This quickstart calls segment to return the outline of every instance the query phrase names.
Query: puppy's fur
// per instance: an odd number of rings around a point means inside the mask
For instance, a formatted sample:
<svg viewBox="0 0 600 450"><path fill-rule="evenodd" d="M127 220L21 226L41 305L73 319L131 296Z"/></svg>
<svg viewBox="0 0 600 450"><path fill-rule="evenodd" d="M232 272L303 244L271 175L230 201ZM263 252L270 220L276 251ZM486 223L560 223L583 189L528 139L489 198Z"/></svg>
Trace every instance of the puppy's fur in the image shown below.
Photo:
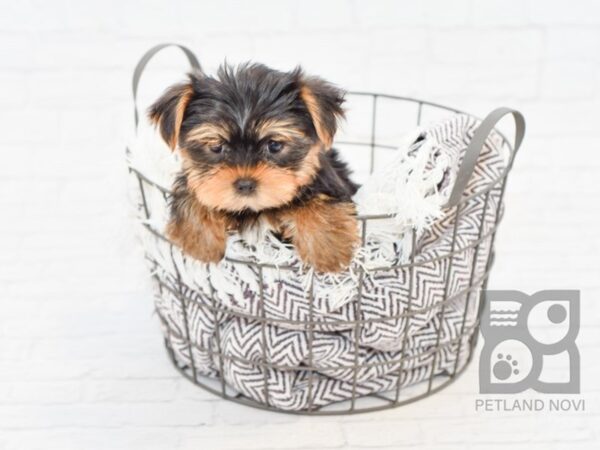
<svg viewBox="0 0 600 450"><path fill-rule="evenodd" d="M227 232L254 226L260 221L267 224L284 239L292 242L303 261L319 271L334 272L348 267L358 240L357 223L351 198L358 188L350 179L346 164L340 160L337 151L331 147L338 120L343 117L343 91L318 78L305 76L300 69L285 73L256 64L245 64L236 69L226 66L220 68L216 78L197 72L189 75L189 81L172 87L151 107L148 115L172 150L178 148L183 159L183 169L174 185L168 236L188 253L201 261L216 262L224 257Z"/></svg>

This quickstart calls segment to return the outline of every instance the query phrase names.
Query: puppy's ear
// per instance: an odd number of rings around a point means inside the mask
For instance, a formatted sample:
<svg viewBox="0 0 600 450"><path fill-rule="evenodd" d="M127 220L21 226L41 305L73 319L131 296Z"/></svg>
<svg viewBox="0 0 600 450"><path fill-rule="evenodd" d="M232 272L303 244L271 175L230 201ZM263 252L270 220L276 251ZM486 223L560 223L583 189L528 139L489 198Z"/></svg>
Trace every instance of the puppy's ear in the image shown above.
<svg viewBox="0 0 600 450"><path fill-rule="evenodd" d="M344 110L341 108L344 101L344 91L329 83L317 77L301 77L300 96L308 110L319 139L324 145L326 149L330 149L337 129L338 120L344 117Z"/></svg>
<svg viewBox="0 0 600 450"><path fill-rule="evenodd" d="M183 120L185 111L194 93L192 79L189 82L175 85L170 88L149 108L148 115L152 123L158 127L163 138L172 150L176 148L178 143L180 130Z"/></svg>

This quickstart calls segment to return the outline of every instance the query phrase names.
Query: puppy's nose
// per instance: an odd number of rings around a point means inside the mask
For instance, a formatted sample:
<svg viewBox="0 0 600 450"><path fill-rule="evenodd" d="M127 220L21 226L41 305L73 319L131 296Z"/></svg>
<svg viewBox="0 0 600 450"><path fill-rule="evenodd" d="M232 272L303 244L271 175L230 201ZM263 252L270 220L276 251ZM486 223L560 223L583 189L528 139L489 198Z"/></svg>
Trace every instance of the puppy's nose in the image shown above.
<svg viewBox="0 0 600 450"><path fill-rule="evenodd" d="M238 194L243 195L250 195L254 192L256 188L256 184L257 184L255 180L251 178L240 178L234 182L234 186Z"/></svg>

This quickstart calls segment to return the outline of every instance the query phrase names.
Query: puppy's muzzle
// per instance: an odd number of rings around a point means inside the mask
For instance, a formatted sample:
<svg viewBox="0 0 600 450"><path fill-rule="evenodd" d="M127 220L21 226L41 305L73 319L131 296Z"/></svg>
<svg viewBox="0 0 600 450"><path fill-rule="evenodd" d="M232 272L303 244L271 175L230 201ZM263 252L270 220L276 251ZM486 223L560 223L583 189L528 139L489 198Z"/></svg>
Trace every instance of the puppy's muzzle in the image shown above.
<svg viewBox="0 0 600 450"><path fill-rule="evenodd" d="M255 192L257 184L255 180L251 178L240 178L233 183L236 191L239 195L246 196L252 195Z"/></svg>

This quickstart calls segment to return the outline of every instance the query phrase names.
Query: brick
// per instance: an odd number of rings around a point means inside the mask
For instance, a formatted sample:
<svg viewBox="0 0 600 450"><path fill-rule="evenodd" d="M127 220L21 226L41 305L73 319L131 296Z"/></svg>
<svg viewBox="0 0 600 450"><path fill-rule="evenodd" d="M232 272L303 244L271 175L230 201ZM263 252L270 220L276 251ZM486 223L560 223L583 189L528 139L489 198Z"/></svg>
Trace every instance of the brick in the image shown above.
<svg viewBox="0 0 600 450"><path fill-rule="evenodd" d="M7 33L3 35L3 44L0 48L0 68L12 70L17 70L27 68L31 68L35 62L31 60L34 48L33 40L31 35L24 33L16 32L14 33Z"/></svg>
<svg viewBox="0 0 600 450"><path fill-rule="evenodd" d="M98 427L88 428L64 427L64 428L12 430L2 432L6 442L6 450L61 450L82 448L91 449L99 449L126 450L130 449L161 450L173 448L177 448L180 431L176 428L168 429L168 433L164 428L140 427Z"/></svg>
<svg viewBox="0 0 600 450"><path fill-rule="evenodd" d="M503 64L499 62L490 63L481 65L459 64L430 64L425 72L420 88L420 96L427 95L432 99L440 99L440 101L449 96L476 97L487 100L492 104L497 104L501 101L515 101L512 99L535 99L538 94L539 69L534 65L526 63L522 64Z"/></svg>
<svg viewBox="0 0 600 450"><path fill-rule="evenodd" d="M569 62L550 62L546 63L542 70L541 85L541 95L544 99L549 98L565 99L570 101L577 100L586 100L594 96L597 66L589 62L571 61Z"/></svg>
<svg viewBox="0 0 600 450"><path fill-rule="evenodd" d="M84 383L83 392L84 401L95 403L99 402L114 403L163 402L171 401L175 396L178 384L178 380L173 379L161 380L151 379L147 380L143 379L135 380L89 380Z"/></svg>
<svg viewBox="0 0 600 450"><path fill-rule="evenodd" d="M80 383L74 383L70 381L42 381L20 382L0 382L0 405L11 405L28 404L32 405L61 404L75 403L81 399L81 388Z"/></svg>
<svg viewBox="0 0 600 450"><path fill-rule="evenodd" d="M33 344L31 339L13 339L3 338L0 348L0 360L6 361L17 360L24 360L30 355L32 346ZM12 314L2 316L7 320L15 315ZM11 309L10 313L12 313Z"/></svg>
<svg viewBox="0 0 600 450"><path fill-rule="evenodd" d="M531 0L529 3L529 16L532 23L537 24L567 24L590 25L597 25L600 21L600 16L596 14L598 6L594 0L580 0L576 5L566 0L559 0L550 2L542 0Z"/></svg>
<svg viewBox="0 0 600 450"><path fill-rule="evenodd" d="M129 100L131 96L129 90L130 70L125 71L106 69L99 71L91 69L78 70L36 71L32 72L30 82L32 89L32 96L35 96L36 104L49 109L59 107L93 107L113 105L120 101ZM99 76L102 81L98 83L90 82Z"/></svg>
<svg viewBox="0 0 600 450"><path fill-rule="evenodd" d="M564 65L568 65L567 61L575 60L578 61L594 61L598 62L600 51L600 31L594 28L570 26L562 26L558 27L549 27L545 30L546 42L545 56L552 61L562 61Z"/></svg>
<svg viewBox="0 0 600 450"><path fill-rule="evenodd" d="M187 430L182 434L180 448L185 449L209 448L232 449L263 449L267 448L276 449L292 449L300 447L331 448L341 447L344 443L344 438L340 426L333 422L321 421L320 423L314 422L309 425L301 420L296 423L258 426L246 426L238 425L233 428L225 426L214 426L191 430Z"/></svg>
<svg viewBox="0 0 600 450"><path fill-rule="evenodd" d="M521 111L526 115L528 124L528 136L541 137L561 137L563 138L571 136L575 138L585 135L593 137L597 126L596 114L598 110L597 101L593 99L578 99L580 100L556 101L547 100L541 101L529 101L523 102L520 106Z"/></svg>
<svg viewBox="0 0 600 450"><path fill-rule="evenodd" d="M294 3L295 8L293 14L294 27L303 30L327 30L329 31L337 29L344 30L350 30L355 29L358 25L358 20L355 7L352 2L345 0L332 0L325 2L313 1L311 2Z"/></svg>
<svg viewBox="0 0 600 450"><path fill-rule="evenodd" d="M569 441L590 441L593 437L593 430L586 420L573 416L557 416L551 417L546 414L528 414L525 420L521 417L500 413L492 420L485 420L484 414L468 419L445 419L445 426L454 431L450 433L435 433L431 435L433 442L446 443L461 443L463 433L469 433L469 442L476 445L480 443L497 445L502 443L506 445L521 444L532 442L551 443L569 436ZM544 433L538 432L543 425ZM430 426L435 426L436 422L432 422ZM506 431L510 429L510 434Z"/></svg>
<svg viewBox="0 0 600 450"><path fill-rule="evenodd" d="M44 367L43 373L37 364L34 364L30 361L0 361L0 382L29 381L68 380L73 380L82 378L90 373L91 366L89 362L77 361L61 361L60 364L49 364Z"/></svg>
<svg viewBox="0 0 600 450"><path fill-rule="evenodd" d="M369 42L354 32L332 33L319 32L301 36L302 45L298 45L299 37L294 35L257 37L255 41L256 48L262 50L258 57L265 63L281 70L290 70L301 64L309 74L317 74L338 84L350 88L360 86L364 78L362 61L369 57ZM314 48L319 48L320 52L315 52ZM290 52L291 47L294 51ZM334 59L331 55L335 55Z"/></svg>
<svg viewBox="0 0 600 450"><path fill-rule="evenodd" d="M360 25L371 28L380 27L392 28L410 25L430 25L459 26L467 23L469 14L469 2L463 0L454 2L451 7L446 8L441 0L417 2L397 1L390 0L374 2L366 0L359 0L356 4L357 15Z"/></svg>
<svg viewBox="0 0 600 450"><path fill-rule="evenodd" d="M180 375L169 360L161 342L157 344L157 354L154 356L147 356L143 358L116 358L92 361L88 363L90 369L89 373L91 377L101 379L129 379L133 378L154 379L180 379ZM160 337L156 340L160 341Z"/></svg>
<svg viewBox="0 0 600 450"><path fill-rule="evenodd" d="M49 359L77 359L123 357L138 357L145 354L156 355L156 342L150 336L144 335L137 336L132 334L122 335L102 335L97 337L87 336L82 336L75 338L66 331L67 337L47 337L36 342L32 351L32 358L44 360ZM68 328L71 324L66 320L66 315L60 315L56 321ZM110 314L105 319L110 320Z"/></svg>
<svg viewBox="0 0 600 450"><path fill-rule="evenodd" d="M520 0L488 0L484 2L473 2L471 5L471 18L470 23L475 26L523 26L529 23L527 3Z"/></svg>
<svg viewBox="0 0 600 450"><path fill-rule="evenodd" d="M343 427L344 433L349 441L358 446L389 447L396 448L410 445L415 442L424 442L426 433L422 425L417 421L408 419L404 419L400 427L396 421L388 421L382 420L374 422L356 422L345 424Z"/></svg>
<svg viewBox="0 0 600 450"><path fill-rule="evenodd" d="M263 34L267 32L273 32L282 33L294 26L294 4L293 0L269 1L258 2L250 8L237 0L226 0L216 8L207 7L203 4L194 2L180 2L181 11L177 11L177 21L171 21L171 25L175 23L185 30L200 30L206 33L215 34L231 33L240 35L255 34ZM149 17L145 15L134 23L134 27L138 22L155 20L159 28L163 23L159 16ZM153 28L151 24L143 24L143 32ZM131 13L137 15L137 8L133 6ZM161 11L165 12L164 4L156 2L162 6Z"/></svg>
<svg viewBox="0 0 600 450"><path fill-rule="evenodd" d="M12 71L4 71L0 73L0 85L4 87L0 91L0 101L7 109L8 107L17 109L24 108L30 105L31 99L29 94L30 92L29 77L26 72L10 70Z"/></svg>
<svg viewBox="0 0 600 450"><path fill-rule="evenodd" d="M41 110L30 106L26 109L0 110L0 121L8 132L0 134L0 142L11 144L17 143L24 144L38 144L43 143L50 145L57 142L59 138L58 114L54 111L50 110ZM31 123L36 123L35 132L31 132ZM19 95L19 91L15 91L13 95Z"/></svg>
<svg viewBox="0 0 600 450"><path fill-rule="evenodd" d="M67 1L58 2L56 5L49 6L46 2L36 0L25 2L15 2L6 5L0 18L0 30L11 32L30 32L46 30L56 31L64 27L64 18L68 5Z"/></svg>
<svg viewBox="0 0 600 450"><path fill-rule="evenodd" d="M478 29L469 29L463 30L450 29L446 30L434 31L429 34L432 42L432 56L434 60L447 63L471 63L476 62L479 66L488 63L502 63L508 65L514 64L533 63L540 59L543 46L543 34L541 30L531 29L491 29L483 33Z"/></svg>
<svg viewBox="0 0 600 450"><path fill-rule="evenodd" d="M183 401L178 404L162 403L151 406L141 403L115 405L99 403L95 404L76 404L62 405L58 404L41 406L37 405L0 406L1 427L9 429L68 427L118 427L127 425L138 426L155 426L159 427L172 426L198 426L210 421L211 416L210 403L204 407L193 402L188 409Z"/></svg>

